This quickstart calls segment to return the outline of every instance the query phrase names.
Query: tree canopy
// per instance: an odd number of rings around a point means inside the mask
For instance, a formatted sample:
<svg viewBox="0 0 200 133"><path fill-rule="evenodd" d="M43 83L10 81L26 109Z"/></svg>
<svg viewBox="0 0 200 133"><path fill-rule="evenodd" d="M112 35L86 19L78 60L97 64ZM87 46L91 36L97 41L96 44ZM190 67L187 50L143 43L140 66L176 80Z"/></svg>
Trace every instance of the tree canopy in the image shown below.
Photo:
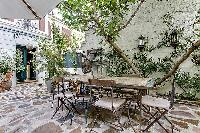
<svg viewBox="0 0 200 133"><path fill-rule="evenodd" d="M124 29L128 26L139 11L145 1L143 0L92 0L88 1L82 0L64 0L59 6L59 8L67 25L73 28L78 30L85 31L93 29L95 34L102 37L104 41L112 47L116 54L126 62L130 67L126 67L132 69L134 73L140 75L140 72L139 72L135 62L137 62L136 59L130 60L121 48L116 43L119 36L119 32ZM175 48L176 53L178 53L178 56L173 64L170 68L171 70L161 78L161 80L154 84L159 85L163 82L170 77L175 74L181 64L196 50L197 50L200 45L200 41L191 42L191 41L187 47L182 44L179 45L185 47L181 49L179 53L178 48ZM136 8L132 8L133 4ZM197 18L198 23L200 18ZM147 66L145 63L145 67ZM190 40L192 39L187 39Z"/></svg>
<svg viewBox="0 0 200 133"><path fill-rule="evenodd" d="M119 32L125 28L126 28L138 11L144 1L145 0L92 0L88 1L82 0L67 0L62 2L59 6L59 8L63 16L65 23L69 25L69 26L78 30L85 31L92 29L94 30L96 35L103 37L104 41L108 43L117 53L120 57L124 59L136 74L140 74L139 73L133 62L129 60L127 56L116 43L117 37L119 37ZM127 20L127 17L131 10L130 6L135 3L139 4L135 11L132 12L132 13Z"/></svg>

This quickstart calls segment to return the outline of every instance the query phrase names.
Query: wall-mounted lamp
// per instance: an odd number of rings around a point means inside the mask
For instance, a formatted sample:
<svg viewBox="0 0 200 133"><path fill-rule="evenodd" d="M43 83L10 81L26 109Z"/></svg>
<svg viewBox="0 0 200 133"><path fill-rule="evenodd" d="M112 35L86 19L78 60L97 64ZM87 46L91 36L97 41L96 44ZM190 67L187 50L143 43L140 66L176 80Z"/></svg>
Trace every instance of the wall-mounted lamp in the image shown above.
<svg viewBox="0 0 200 133"><path fill-rule="evenodd" d="M139 41L138 47L141 52L145 47L145 37L141 35L138 39Z"/></svg>
<svg viewBox="0 0 200 133"><path fill-rule="evenodd" d="M87 50L87 55L90 61L94 60L97 55L101 52L102 52L103 49L101 48L97 48L99 49L95 49Z"/></svg>

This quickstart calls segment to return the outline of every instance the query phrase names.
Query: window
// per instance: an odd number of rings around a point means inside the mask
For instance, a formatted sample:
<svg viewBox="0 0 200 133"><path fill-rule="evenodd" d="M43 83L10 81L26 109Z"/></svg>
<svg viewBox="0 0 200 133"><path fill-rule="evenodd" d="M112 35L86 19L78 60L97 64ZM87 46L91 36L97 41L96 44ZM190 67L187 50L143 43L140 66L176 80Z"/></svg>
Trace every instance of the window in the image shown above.
<svg viewBox="0 0 200 133"><path fill-rule="evenodd" d="M65 64L66 68L81 68L82 56L82 54L80 53L75 53L77 54L71 53L69 53L65 55Z"/></svg>

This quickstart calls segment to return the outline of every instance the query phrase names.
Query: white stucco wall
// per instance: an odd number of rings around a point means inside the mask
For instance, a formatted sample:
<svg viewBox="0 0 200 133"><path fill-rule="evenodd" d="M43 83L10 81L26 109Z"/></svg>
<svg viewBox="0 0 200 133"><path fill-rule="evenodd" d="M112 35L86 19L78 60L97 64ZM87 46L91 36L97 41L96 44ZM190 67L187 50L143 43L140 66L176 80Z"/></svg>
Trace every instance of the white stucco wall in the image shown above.
<svg viewBox="0 0 200 133"><path fill-rule="evenodd" d="M0 30L0 49L1 49L5 52L12 58L14 58L16 51L16 44L14 39L13 34L5 31ZM16 84L16 77L15 73L13 73L12 82L12 83L13 88ZM2 56L1 54L0 56Z"/></svg>
<svg viewBox="0 0 200 133"><path fill-rule="evenodd" d="M120 36L117 41L118 46L123 50L127 51L128 50L129 51L125 53L129 55L130 56L132 56L134 52L138 50L137 48L138 44L138 38L141 34L142 35L149 39L147 45L156 45L161 41L162 37L160 34L168 28L163 22L162 18L165 14L169 13L173 13L174 20L172 21L174 29L177 26L182 28L183 27L185 28L184 33L184 37L188 37L192 35L193 35L193 31L194 29L191 24L195 21L195 14L196 16L199 9L200 11L200 0L164 0L160 1L156 0L146 0L144 4L142 6L139 11L128 26L128 27L123 30L120 32ZM88 31L86 34L86 43L82 45L82 50L85 50L93 48L97 48L101 46L106 47L102 45L97 44L102 40L100 38L93 34L93 31ZM149 54L149 56L157 58L157 57L161 58L170 53L172 49L170 48L161 48L163 49L156 50L153 52ZM193 73L198 69L199 71L199 67L194 66L189 57L189 59L182 64L181 67L185 70L191 73ZM138 5L133 5L131 11L132 12L134 12L137 6ZM194 26L196 29L200 29L200 24L198 24ZM195 38L192 40L194 40L199 38ZM129 18L127 15L127 19Z"/></svg>
<svg viewBox="0 0 200 133"><path fill-rule="evenodd" d="M22 28L16 25L15 26L15 22L7 21L9 20L0 19L0 49L5 52L11 57L14 59L16 54L16 45L26 46L28 48L37 48L38 46L37 38L40 37L47 37L44 33L37 30L33 31L29 31ZM13 72L12 83L12 87L15 87L16 85L16 74L17 73ZM41 75L43 74L38 74L36 77L39 82L44 79L42 77ZM1 57L3 55L0 55L0 59ZM16 35L14 34L18 34L18 36ZM15 66L14 64L13 66Z"/></svg>

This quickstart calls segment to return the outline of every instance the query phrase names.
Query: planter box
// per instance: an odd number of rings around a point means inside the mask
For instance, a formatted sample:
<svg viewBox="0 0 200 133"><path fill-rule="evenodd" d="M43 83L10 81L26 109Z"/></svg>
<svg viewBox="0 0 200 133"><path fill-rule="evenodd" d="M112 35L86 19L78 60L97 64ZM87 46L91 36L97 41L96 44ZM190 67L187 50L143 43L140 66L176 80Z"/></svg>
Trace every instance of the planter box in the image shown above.
<svg viewBox="0 0 200 133"><path fill-rule="evenodd" d="M51 93L53 93L54 88L53 87L52 83L52 79L46 79L45 81L47 88L47 90Z"/></svg>

